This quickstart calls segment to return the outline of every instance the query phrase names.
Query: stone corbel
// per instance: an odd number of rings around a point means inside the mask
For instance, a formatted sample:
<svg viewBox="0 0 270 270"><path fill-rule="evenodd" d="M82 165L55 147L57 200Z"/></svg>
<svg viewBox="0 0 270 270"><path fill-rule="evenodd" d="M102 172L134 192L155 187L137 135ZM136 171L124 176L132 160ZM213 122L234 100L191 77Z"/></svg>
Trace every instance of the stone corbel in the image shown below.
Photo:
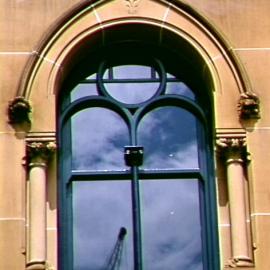
<svg viewBox="0 0 270 270"><path fill-rule="evenodd" d="M9 102L8 111L9 123L12 125L16 124L31 123L30 116L30 114L32 110L30 103L24 97L20 96L18 97L17 97L13 100Z"/></svg>
<svg viewBox="0 0 270 270"><path fill-rule="evenodd" d="M238 103L238 107L239 115L240 119L244 120L253 119L259 119L260 117L260 102L258 97L253 93L242 93L240 96L239 102Z"/></svg>
<svg viewBox="0 0 270 270"><path fill-rule="evenodd" d="M27 140L27 161L29 169L29 218L28 222L29 224L28 253L27 270L36 270L47 269L47 256L46 252L47 248L46 221L46 199L47 167L49 159L51 158L56 149L56 145L55 141L47 141L43 139L39 141L31 139Z"/></svg>
<svg viewBox="0 0 270 270"><path fill-rule="evenodd" d="M246 139L243 135L235 134L225 136L223 133L222 137L218 137L216 143L218 152L223 158L227 173L227 186L229 198L229 206L231 229L231 239L232 257L226 264L225 268L247 267L251 267L254 265L251 253L250 232L249 224L247 222L247 212L249 211L248 198L246 198L246 168L248 160L248 155L246 147Z"/></svg>

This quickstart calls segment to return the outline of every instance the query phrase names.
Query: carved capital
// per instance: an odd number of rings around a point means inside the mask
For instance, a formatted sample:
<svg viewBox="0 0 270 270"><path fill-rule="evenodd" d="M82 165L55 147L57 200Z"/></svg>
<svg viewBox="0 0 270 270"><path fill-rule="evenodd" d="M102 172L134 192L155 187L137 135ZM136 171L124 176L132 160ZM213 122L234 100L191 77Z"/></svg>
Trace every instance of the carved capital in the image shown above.
<svg viewBox="0 0 270 270"><path fill-rule="evenodd" d="M43 163L47 162L56 150L56 143L53 141L33 141L35 142L31 142L27 143L27 156L29 160L30 163L37 162Z"/></svg>
<svg viewBox="0 0 270 270"><path fill-rule="evenodd" d="M240 159L245 158L245 160L247 156L246 147L246 138L244 137L221 137L216 140L217 152L218 152L220 156L224 157L227 159Z"/></svg>
<svg viewBox="0 0 270 270"><path fill-rule="evenodd" d="M242 137L222 137L217 139L216 143L218 147L219 148L223 149L227 149L239 151L240 149L240 151L245 148L246 148L246 138Z"/></svg>
<svg viewBox="0 0 270 270"><path fill-rule="evenodd" d="M259 119L260 117L260 108L259 106L260 102L258 97L253 93L242 93L239 100L238 105L239 117L244 120L247 119Z"/></svg>
<svg viewBox="0 0 270 270"><path fill-rule="evenodd" d="M18 96L20 97L17 97L13 100L9 102L8 111L9 123L11 124L15 124L30 123L30 117L29 115L32 110L30 103L24 97Z"/></svg>

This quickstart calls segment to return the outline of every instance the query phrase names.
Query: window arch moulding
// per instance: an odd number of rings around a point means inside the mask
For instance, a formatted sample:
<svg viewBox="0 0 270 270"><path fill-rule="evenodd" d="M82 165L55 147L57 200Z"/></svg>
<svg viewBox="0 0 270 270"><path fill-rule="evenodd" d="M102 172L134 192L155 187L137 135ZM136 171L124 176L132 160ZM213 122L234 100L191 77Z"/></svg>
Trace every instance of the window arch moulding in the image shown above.
<svg viewBox="0 0 270 270"><path fill-rule="evenodd" d="M152 37L154 42L162 44L168 41L166 32L171 32L193 49L186 53L197 56L196 64L209 82L209 88L213 91L215 98L216 124L223 128L239 125L238 117L232 118L227 112L236 111L241 119L256 119L260 117L258 97L252 92L248 78L240 62L227 41L210 22L188 4L178 1L151 1L147 0L137 1L116 1L95 1L79 4L55 23L55 26L48 30L41 42L32 53L21 79L20 86L17 93L17 97L21 97L27 101L31 100L34 106L41 99L47 108L54 108L54 100L66 75L72 62L79 57L84 48L94 43L101 45L107 43L111 38L107 30L114 26L133 24L153 26L158 29ZM14 114L14 101L9 110L10 120ZM39 115L39 111L35 108L34 117ZM44 110L43 105L40 110Z"/></svg>
<svg viewBox="0 0 270 270"><path fill-rule="evenodd" d="M191 6L180 1L153 1L149 0L133 1L95 1L80 4L58 21L52 29L48 30L44 38L33 52L24 71L16 97L9 105L9 117L11 124L19 124L24 120L15 118L19 111L24 109L25 121L29 122L29 114L31 110L30 101L34 109L32 118L40 120L32 122L32 132L56 131L56 110L57 98L64 80L74 65L79 62L88 48L107 45L111 42L116 42L118 38L135 41L146 40L147 42L172 47L176 50L181 49L196 68L208 90L214 98L215 124L216 128L222 130L222 133L231 133L231 129L243 130L241 120L259 118L259 99L252 91L245 72L229 44L213 26ZM138 31L143 28L148 31ZM48 115L49 120L43 115Z"/></svg>

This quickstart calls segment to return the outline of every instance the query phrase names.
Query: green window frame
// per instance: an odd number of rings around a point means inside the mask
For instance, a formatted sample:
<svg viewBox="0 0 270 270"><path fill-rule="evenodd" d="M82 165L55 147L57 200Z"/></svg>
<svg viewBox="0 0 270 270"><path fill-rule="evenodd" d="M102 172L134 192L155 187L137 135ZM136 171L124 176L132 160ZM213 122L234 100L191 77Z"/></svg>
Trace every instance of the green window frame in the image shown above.
<svg viewBox="0 0 270 270"><path fill-rule="evenodd" d="M89 53L89 56L75 65L59 99L59 140L60 144L59 163L59 267L66 270L101 269L134 269L138 270L149 269L196 269L219 270L216 206L213 160L213 113L211 107L211 96L201 84L194 68L178 61L180 57L167 49L151 46L124 42ZM105 234L111 226L102 231L96 228L100 223L96 222L92 229L85 229L90 221L98 219L96 215L90 214L91 218L79 221L87 212L101 211L103 202L109 204L102 190L110 185L110 196L122 198L124 211L129 212L127 226L120 224L115 232L115 241L109 253L104 256L104 263L101 267L96 252L98 244L92 246L86 242L80 246L77 235L93 232L92 236ZM193 253L193 259L200 262L177 262L182 259L180 245L188 245L193 238L188 238L185 243L180 242L190 229L199 241L197 255ZM160 216L165 214L175 215L176 211L184 213L173 221L149 218L156 209L152 205L161 202L170 206L163 212L156 210ZM101 126L105 130L100 134L110 134L106 137L117 148L113 159L105 162L115 148L106 148L100 137L93 139L90 134L98 134L101 119L105 121ZM161 233L166 240L157 237L158 231L150 238L153 229L159 227L176 229L174 241L169 230L162 229ZM80 265L81 257L88 259L88 263L96 257L97 263L84 268ZM186 147L191 138L195 139L196 145L191 145L188 153L180 149ZM114 140L115 132L121 125L123 132ZM125 256L129 266L122 265L124 252L131 254ZM82 199L84 192L97 200ZM115 218L124 216L115 209ZM91 143L102 148L90 147ZM190 197L183 196L190 190ZM122 201L114 199L115 205ZM152 124L157 120L163 123ZM128 234L130 244L126 243ZM159 254L161 259L154 259ZM109 220L109 209L106 215ZM104 240L105 245L110 240ZM190 221L192 226L188 227Z"/></svg>

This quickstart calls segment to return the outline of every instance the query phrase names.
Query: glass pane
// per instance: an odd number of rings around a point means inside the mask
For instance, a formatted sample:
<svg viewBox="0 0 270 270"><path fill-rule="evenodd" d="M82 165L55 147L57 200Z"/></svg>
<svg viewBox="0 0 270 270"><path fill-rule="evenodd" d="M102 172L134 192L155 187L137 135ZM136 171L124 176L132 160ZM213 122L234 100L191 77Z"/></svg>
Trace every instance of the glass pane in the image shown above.
<svg viewBox="0 0 270 270"><path fill-rule="evenodd" d="M96 87L96 84L92 83L87 83L89 84L78 84L72 91L70 95L71 102L72 102L80 98L93 95L98 95Z"/></svg>
<svg viewBox="0 0 270 270"><path fill-rule="evenodd" d="M126 169L124 161L124 146L129 144L129 132L126 124L120 116L114 112L108 109L95 107L83 110L74 115L71 120L72 138L72 168L76 170L117 170Z"/></svg>
<svg viewBox="0 0 270 270"><path fill-rule="evenodd" d="M158 108L148 113L141 121L138 128L138 144L144 146L144 163L142 168L147 169L191 169L198 168L198 149L196 119L191 113L181 108L170 106Z"/></svg>
<svg viewBox="0 0 270 270"><path fill-rule="evenodd" d="M113 98L117 100L126 104L136 104L149 100L155 94L158 89L159 85L159 83L150 83L145 82L143 83L106 83L104 84L107 91Z"/></svg>
<svg viewBox="0 0 270 270"><path fill-rule="evenodd" d="M74 261L74 270L99 270L108 269L133 270L133 250L132 213L130 185L130 181L94 181L92 182L73 182L73 239Z"/></svg>
<svg viewBox="0 0 270 270"><path fill-rule="evenodd" d="M168 94L172 94L181 95L189 98L193 100L195 100L195 96L191 89L185 84L182 82L167 82L166 89L166 93Z"/></svg>
<svg viewBox="0 0 270 270"><path fill-rule="evenodd" d="M200 212L199 189L198 181L194 179L182 180L145 180L141 181L143 218L142 216L143 226L143 244L145 269L165 270L178 270L182 269L191 270L203 270L202 253L202 248L201 225Z"/></svg>
<svg viewBox="0 0 270 270"><path fill-rule="evenodd" d="M168 74L167 72L166 77L170 79L171 78L177 78L175 76L169 73Z"/></svg>
<svg viewBox="0 0 270 270"><path fill-rule="evenodd" d="M151 78L151 67L146 66L134 65L125 65L121 66L117 66L113 68L113 71L114 79L147 79Z"/></svg>
<svg viewBox="0 0 270 270"><path fill-rule="evenodd" d="M86 78L86 79L91 80L96 79L96 73L92 74L87 77Z"/></svg>

